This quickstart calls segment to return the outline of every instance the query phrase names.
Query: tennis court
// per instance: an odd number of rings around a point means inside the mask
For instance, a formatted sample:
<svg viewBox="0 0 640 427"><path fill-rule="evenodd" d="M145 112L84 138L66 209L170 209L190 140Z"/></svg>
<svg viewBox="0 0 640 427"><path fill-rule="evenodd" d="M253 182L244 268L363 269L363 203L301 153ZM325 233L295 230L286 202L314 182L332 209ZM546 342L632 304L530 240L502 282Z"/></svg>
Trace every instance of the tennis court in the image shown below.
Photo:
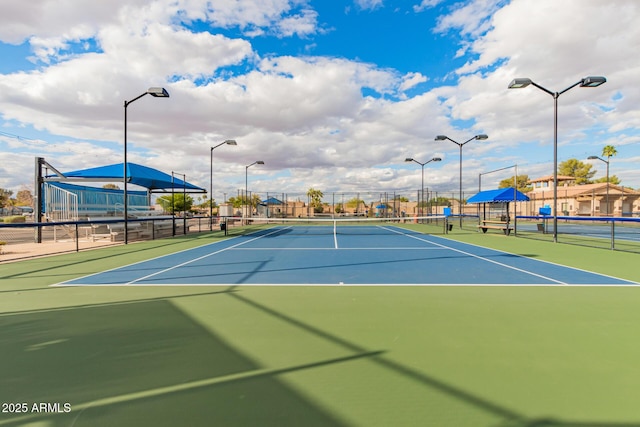
<svg viewBox="0 0 640 427"><path fill-rule="evenodd" d="M640 427L637 325L640 320L636 254L557 244L460 229L444 235L442 225L389 223L365 227L302 226L282 223L236 227L226 240L221 232L144 242L6 264L0 269L0 360L0 401L15 404L0 415L0 426L82 427L87 426L336 426L542 427ZM33 411L33 404L48 403L44 411ZM16 412L25 403L29 411Z"/></svg>
<svg viewBox="0 0 640 427"><path fill-rule="evenodd" d="M629 281L463 243L405 228L390 221L385 222L360 220L358 225L343 225L333 221L318 225L309 225L304 221L292 221L264 228L223 241L61 283L60 285L328 285L613 285L630 285Z"/></svg>

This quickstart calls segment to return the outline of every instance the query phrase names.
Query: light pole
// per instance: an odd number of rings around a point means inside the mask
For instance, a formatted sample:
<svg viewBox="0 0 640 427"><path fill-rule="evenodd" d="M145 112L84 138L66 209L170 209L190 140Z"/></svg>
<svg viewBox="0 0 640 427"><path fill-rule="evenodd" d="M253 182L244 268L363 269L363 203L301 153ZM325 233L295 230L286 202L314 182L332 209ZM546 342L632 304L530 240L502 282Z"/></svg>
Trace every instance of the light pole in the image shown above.
<svg viewBox="0 0 640 427"><path fill-rule="evenodd" d="M462 230L462 166L462 147L469 142L473 140L485 140L489 137L485 134L480 134L473 137L462 143L460 143L444 135L440 135L436 136L435 141L441 141L448 140L454 143L459 146L459 208L459 225Z"/></svg>
<svg viewBox="0 0 640 427"><path fill-rule="evenodd" d="M421 213L424 208L424 166L429 163L432 162L438 162L442 160L440 157L433 157L433 158L424 163L417 160L413 158L407 158L406 157L405 162L414 162L420 165L421 165L422 173L421 172L422 179L421 184L422 204L420 200L418 200L419 206L419 213L420 211ZM422 216L424 215L420 215L418 216Z"/></svg>
<svg viewBox="0 0 640 427"><path fill-rule="evenodd" d="M554 100L554 179L553 216L553 241L557 244L557 171L558 119L558 97L564 93L577 86L584 87L596 87L606 83L606 78L599 76L588 76L559 92L553 92L537 84L528 78L517 78L511 81L508 87L510 89L517 89L526 87L532 85L552 96Z"/></svg>
<svg viewBox="0 0 640 427"><path fill-rule="evenodd" d="M607 216L612 216L610 215L609 194L609 160L605 160L601 158L598 156L589 156L588 159L591 160L598 160L602 161L607 164L606 165L606 179L607 183L606 190L606 198ZM600 213L602 213L602 210L600 210Z"/></svg>
<svg viewBox="0 0 640 427"><path fill-rule="evenodd" d="M213 229L213 221L212 212L213 204L212 206L213 200L213 191L212 186L213 188L213 150L223 145L229 145L236 146L237 142L234 140L227 140L217 145L210 148L210 192L209 196L210 214L210 231L214 230Z"/></svg>
<svg viewBox="0 0 640 427"><path fill-rule="evenodd" d="M169 97L169 93L164 88L158 87L151 87L145 92L130 101L124 100L124 162L123 167L124 201L123 205L124 209L124 243L128 245L128 208L127 181L128 183L127 174L127 108L129 104L148 94L154 97L167 98Z"/></svg>
<svg viewBox="0 0 640 427"><path fill-rule="evenodd" d="M249 214L250 212L250 202L248 198L248 168L252 166L257 164L260 165L264 165L264 161L258 160L249 165L248 164L245 168L245 199L248 206L249 204Z"/></svg>

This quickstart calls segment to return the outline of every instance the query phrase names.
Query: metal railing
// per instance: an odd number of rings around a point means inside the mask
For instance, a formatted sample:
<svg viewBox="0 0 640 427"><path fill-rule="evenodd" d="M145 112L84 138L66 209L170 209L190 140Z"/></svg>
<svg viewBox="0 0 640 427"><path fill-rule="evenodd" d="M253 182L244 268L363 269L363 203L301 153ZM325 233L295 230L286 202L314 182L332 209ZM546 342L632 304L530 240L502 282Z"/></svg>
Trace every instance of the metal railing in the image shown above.
<svg viewBox="0 0 640 427"><path fill-rule="evenodd" d="M53 221L74 221L78 219L78 196L71 192L47 183L44 186L44 211L46 218L47 218Z"/></svg>
<svg viewBox="0 0 640 427"><path fill-rule="evenodd" d="M112 245L122 244L124 240L124 218L115 219L103 218L95 218L78 221L52 221L48 222L0 223L0 262L11 260L78 251ZM150 240L204 232L209 232L209 217L199 216L185 218L166 216L154 216L128 220L128 230L129 240L134 241ZM36 243L37 228L41 228L41 243ZM213 222L218 222L216 217Z"/></svg>
<svg viewBox="0 0 640 427"><path fill-rule="evenodd" d="M640 253L640 218L616 217L558 216L557 231L559 243L563 243L615 250ZM553 233L553 218L542 216L518 216L518 237L545 240L550 239Z"/></svg>

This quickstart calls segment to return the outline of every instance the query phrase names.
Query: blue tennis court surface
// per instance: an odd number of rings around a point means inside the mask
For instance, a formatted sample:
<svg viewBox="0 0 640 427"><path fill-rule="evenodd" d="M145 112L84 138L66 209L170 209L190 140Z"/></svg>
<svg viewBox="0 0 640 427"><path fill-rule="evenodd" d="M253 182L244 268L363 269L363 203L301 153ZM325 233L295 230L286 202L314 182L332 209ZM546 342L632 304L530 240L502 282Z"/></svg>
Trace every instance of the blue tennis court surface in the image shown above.
<svg viewBox="0 0 640 427"><path fill-rule="evenodd" d="M395 226L343 227L336 233L334 227L316 226L305 228L283 225L138 263L61 283L59 285L337 285L594 285L629 285L633 282L463 243L432 235L427 235Z"/></svg>

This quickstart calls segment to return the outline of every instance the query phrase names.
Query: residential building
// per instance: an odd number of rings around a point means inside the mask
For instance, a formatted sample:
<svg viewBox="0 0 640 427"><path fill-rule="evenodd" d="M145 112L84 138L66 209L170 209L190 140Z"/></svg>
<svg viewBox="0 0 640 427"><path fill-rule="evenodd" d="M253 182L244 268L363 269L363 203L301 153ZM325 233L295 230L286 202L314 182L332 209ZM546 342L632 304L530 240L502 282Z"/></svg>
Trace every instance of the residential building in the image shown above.
<svg viewBox="0 0 640 427"><path fill-rule="evenodd" d="M579 185L575 185L575 178L570 176L558 176L557 201L558 216L604 216L621 217L640 216L640 192L629 188L609 183L600 183ZM554 195L553 176L549 175L529 181L534 189L526 194L531 200L525 204L526 215L537 215L540 207L553 206Z"/></svg>

